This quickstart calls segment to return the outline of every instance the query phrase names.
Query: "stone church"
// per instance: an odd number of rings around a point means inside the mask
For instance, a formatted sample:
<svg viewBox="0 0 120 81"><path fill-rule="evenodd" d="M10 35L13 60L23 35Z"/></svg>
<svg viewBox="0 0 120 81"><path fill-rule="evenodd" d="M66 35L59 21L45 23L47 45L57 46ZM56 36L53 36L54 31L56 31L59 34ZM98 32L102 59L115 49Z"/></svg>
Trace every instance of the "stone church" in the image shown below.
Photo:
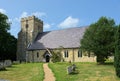
<svg viewBox="0 0 120 81"><path fill-rule="evenodd" d="M79 48L80 46L80 41L82 38L87 27L82 27L70 28L61 30L57 30L44 32L43 29L43 21L42 21L34 16L29 16L31 17L22 18L21 21L21 30L18 34L18 38L17 55L17 60L29 62L49 62L51 61L52 53L51 51L57 50L58 52L62 46L61 54L62 58L61 62L62 61L81 62L94 62L96 61L96 57L92 54L88 52L84 52Z"/></svg>

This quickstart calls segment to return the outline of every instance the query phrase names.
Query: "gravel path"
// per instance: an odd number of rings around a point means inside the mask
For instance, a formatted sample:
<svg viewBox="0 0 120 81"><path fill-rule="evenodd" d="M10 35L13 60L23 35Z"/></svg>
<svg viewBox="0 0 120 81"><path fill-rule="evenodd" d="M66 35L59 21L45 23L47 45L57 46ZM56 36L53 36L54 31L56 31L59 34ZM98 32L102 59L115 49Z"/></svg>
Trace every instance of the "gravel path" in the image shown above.
<svg viewBox="0 0 120 81"><path fill-rule="evenodd" d="M53 73L49 67L48 68L48 63L44 63L46 64L43 64L44 72L45 73L44 80L42 81L55 81L55 78Z"/></svg>

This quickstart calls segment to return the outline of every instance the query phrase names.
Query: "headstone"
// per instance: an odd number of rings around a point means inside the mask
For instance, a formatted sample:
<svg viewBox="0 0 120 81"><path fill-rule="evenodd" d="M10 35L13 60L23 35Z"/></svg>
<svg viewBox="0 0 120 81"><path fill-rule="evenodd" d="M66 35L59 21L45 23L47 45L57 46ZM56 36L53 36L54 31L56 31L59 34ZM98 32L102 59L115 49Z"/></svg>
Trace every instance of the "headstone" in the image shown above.
<svg viewBox="0 0 120 81"><path fill-rule="evenodd" d="M72 65L67 68L67 73L69 74L77 72L76 71L76 65L74 64Z"/></svg>
<svg viewBox="0 0 120 81"><path fill-rule="evenodd" d="M20 64L20 61L13 61L13 64Z"/></svg>
<svg viewBox="0 0 120 81"><path fill-rule="evenodd" d="M67 73L70 74L72 73L72 67L70 65L67 69Z"/></svg>
<svg viewBox="0 0 120 81"><path fill-rule="evenodd" d="M5 60L4 62L4 66L7 67L13 66L12 65L12 61L10 60Z"/></svg>
<svg viewBox="0 0 120 81"><path fill-rule="evenodd" d="M2 62L0 62L0 69L3 69L4 67L4 63Z"/></svg>
<svg viewBox="0 0 120 81"><path fill-rule="evenodd" d="M72 66L72 70L75 71L76 69L76 65L74 63Z"/></svg>

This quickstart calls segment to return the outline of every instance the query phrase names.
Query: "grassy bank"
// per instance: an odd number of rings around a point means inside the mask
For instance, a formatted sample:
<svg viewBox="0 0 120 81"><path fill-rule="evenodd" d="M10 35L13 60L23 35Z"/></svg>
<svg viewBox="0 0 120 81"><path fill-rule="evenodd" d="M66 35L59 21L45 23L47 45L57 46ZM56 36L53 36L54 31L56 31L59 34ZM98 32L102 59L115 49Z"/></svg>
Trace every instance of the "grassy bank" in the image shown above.
<svg viewBox="0 0 120 81"><path fill-rule="evenodd" d="M0 79L4 79L12 81L43 81L44 75L43 68L42 64L43 65L42 63L27 63L29 64L24 64L12 65L12 67L7 68L7 71L0 71Z"/></svg>
<svg viewBox="0 0 120 81"><path fill-rule="evenodd" d="M114 69L115 70L113 65L98 65L95 63L75 63L77 67L77 70L80 72L77 74L72 74L68 75L67 72L67 67L71 64L67 63L50 63L49 66L52 70L54 73L57 80L58 81L120 81L120 79L116 77L115 73Z"/></svg>

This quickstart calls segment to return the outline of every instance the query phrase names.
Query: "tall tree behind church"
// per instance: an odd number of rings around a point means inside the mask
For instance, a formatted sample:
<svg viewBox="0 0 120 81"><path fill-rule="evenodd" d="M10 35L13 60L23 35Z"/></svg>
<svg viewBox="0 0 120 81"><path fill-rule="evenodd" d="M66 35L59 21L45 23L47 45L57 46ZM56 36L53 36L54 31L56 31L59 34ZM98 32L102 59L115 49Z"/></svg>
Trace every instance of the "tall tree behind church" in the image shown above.
<svg viewBox="0 0 120 81"><path fill-rule="evenodd" d="M90 26L86 31L84 35L82 40L81 41L81 48L86 51L94 53L97 57L97 59L96 59L98 63L103 64L108 57L109 56L113 54L114 54L114 38L115 24L114 20L109 18L103 17L101 17L98 21L90 25Z"/></svg>
<svg viewBox="0 0 120 81"><path fill-rule="evenodd" d="M16 56L16 47L17 39L8 32L10 29L10 22L9 24L8 19L7 15L6 15L2 13L0 13L0 60L11 59L11 60L15 60Z"/></svg>

